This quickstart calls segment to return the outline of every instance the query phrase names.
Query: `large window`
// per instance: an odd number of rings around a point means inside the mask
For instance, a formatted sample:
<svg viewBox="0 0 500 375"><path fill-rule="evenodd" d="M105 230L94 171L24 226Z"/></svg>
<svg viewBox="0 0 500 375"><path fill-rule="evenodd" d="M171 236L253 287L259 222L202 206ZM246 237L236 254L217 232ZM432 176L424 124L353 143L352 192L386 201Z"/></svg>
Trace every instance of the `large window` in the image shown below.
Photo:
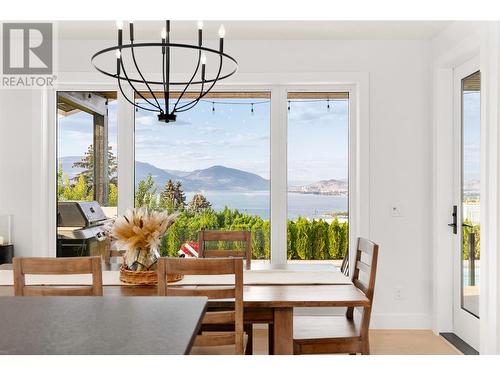
<svg viewBox="0 0 500 375"><path fill-rule="evenodd" d="M109 218L115 216L118 196L117 171L117 121L116 116L117 110L116 92L58 92L57 97L57 197L58 201L98 201Z"/></svg>
<svg viewBox="0 0 500 375"><path fill-rule="evenodd" d="M288 94L288 225L287 256L289 260L306 260L338 262L347 254L349 240L348 230L349 136L349 93L328 93L298 92Z"/></svg>
<svg viewBox="0 0 500 375"><path fill-rule="evenodd" d="M135 206L181 212L180 218L168 232L162 244L161 254L175 256L185 241L197 241L199 229L252 230L253 259L270 259L270 93L232 93L210 93L194 108L178 115L176 122L167 124L158 122L156 113L138 109L135 114ZM137 102L145 106L145 99L136 98Z"/></svg>

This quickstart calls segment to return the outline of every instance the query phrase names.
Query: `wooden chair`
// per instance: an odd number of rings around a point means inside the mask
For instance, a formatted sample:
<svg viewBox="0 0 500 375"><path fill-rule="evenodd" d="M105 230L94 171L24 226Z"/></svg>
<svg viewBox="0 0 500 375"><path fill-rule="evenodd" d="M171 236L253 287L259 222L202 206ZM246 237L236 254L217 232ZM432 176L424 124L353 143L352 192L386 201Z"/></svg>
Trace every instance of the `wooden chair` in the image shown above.
<svg viewBox="0 0 500 375"><path fill-rule="evenodd" d="M374 292L378 253L378 245L366 239L358 238L355 265L352 280L354 285L367 296L370 302L368 307L361 308L361 316L354 316L354 308L349 307L345 316L294 316L294 354L325 354L330 353L369 354L369 325Z"/></svg>
<svg viewBox="0 0 500 375"><path fill-rule="evenodd" d="M243 327L243 264L240 258L225 258L211 259L189 258L158 258L158 296L205 296L211 299L234 299L234 310L210 311L206 313L202 322L203 326L218 325L233 325L233 332L202 331L196 338L191 354L244 354L246 345ZM231 286L193 286L195 287L167 285L167 274L198 275L218 275L231 274L235 276L235 284Z"/></svg>
<svg viewBox="0 0 500 375"><path fill-rule="evenodd" d="M96 255L91 257L60 258L16 257L13 260L14 282L15 296L102 296L102 279L101 258ZM81 274L92 274L92 285L59 287L50 286L28 285L25 284L25 274L42 275L58 275Z"/></svg>
<svg viewBox="0 0 500 375"><path fill-rule="evenodd" d="M235 257L244 258L245 260L246 269L250 269L252 253L252 248L251 231L229 231L207 230L201 230L198 235L199 249L199 258L206 258L229 257ZM240 250L236 249L215 249L217 250L207 249L206 242L208 241L224 241L226 242L241 241L245 243L245 249Z"/></svg>
<svg viewBox="0 0 500 375"><path fill-rule="evenodd" d="M240 257L245 259L245 267L248 271L251 267L252 245L251 231L234 231L202 230L198 233L199 250L199 258L235 257ZM228 242L241 241L245 243L245 250L217 249L218 250L207 249L206 242L215 241ZM245 354L251 355L253 351L253 326L250 324L246 324L244 328L248 338L248 343ZM225 330L226 328L222 326L216 327L214 325L213 329Z"/></svg>

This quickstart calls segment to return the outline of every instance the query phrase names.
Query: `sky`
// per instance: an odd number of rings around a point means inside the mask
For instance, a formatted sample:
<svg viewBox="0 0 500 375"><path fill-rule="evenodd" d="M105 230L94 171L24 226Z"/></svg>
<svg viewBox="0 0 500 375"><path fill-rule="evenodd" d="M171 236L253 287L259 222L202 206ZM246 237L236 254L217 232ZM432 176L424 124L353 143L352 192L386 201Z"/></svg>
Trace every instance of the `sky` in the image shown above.
<svg viewBox="0 0 500 375"><path fill-rule="evenodd" d="M480 92L464 92L463 99L463 174L464 182L477 181L480 179Z"/></svg>
<svg viewBox="0 0 500 375"><path fill-rule="evenodd" d="M212 102L200 102L194 109L178 114L177 123L167 124L158 122L156 113L139 109L135 112L136 120L135 138L136 144L135 154L137 161L146 162L163 169L190 171L218 165L239 169L257 174L267 179L270 177L270 103L262 99L255 99L254 112L251 112L250 99L228 99L223 102L240 103L228 105L218 104L219 100L215 100L215 111L212 111ZM325 101L315 102L305 102L294 101L290 103L288 133L288 170L290 184L308 183L328 179L347 179L348 141L348 100L330 101L329 111ZM58 128L58 156L82 156L92 142L92 117L84 113L79 113L59 119ZM116 101L109 103L109 140L115 154L117 137L116 114Z"/></svg>
<svg viewBox="0 0 500 375"><path fill-rule="evenodd" d="M78 112L69 116L58 118L57 141L58 139L58 157L75 156L83 156L87 150L89 145L93 143L93 120L92 115L84 112ZM117 101L110 101L108 105L108 142L111 147L116 156L117 146Z"/></svg>

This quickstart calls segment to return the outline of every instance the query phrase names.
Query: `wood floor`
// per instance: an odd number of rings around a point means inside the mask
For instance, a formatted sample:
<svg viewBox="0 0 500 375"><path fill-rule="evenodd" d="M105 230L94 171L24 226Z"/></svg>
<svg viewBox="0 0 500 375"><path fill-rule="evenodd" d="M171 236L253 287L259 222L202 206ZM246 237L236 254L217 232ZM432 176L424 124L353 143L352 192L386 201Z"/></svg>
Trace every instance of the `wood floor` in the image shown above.
<svg viewBox="0 0 500 375"><path fill-rule="evenodd" d="M433 331L427 330L370 330L370 339L371 353L378 355L458 355L462 354L442 337L434 335ZM267 328L254 328L254 354L267 354L268 347L267 338Z"/></svg>

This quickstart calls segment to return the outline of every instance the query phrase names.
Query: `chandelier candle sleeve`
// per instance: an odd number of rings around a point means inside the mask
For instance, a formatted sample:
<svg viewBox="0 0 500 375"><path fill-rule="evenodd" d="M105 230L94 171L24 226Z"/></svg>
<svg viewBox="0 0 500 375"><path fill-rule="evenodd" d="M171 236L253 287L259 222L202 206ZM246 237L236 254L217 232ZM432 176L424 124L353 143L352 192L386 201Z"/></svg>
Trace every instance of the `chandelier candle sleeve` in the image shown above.
<svg viewBox="0 0 500 375"><path fill-rule="evenodd" d="M197 25L198 27L198 46L202 47L202 37L203 21L198 21Z"/></svg>
<svg viewBox="0 0 500 375"><path fill-rule="evenodd" d="M123 42L122 37L123 39L123 21L117 21L116 24L118 31L118 46L122 46Z"/></svg>
<svg viewBox="0 0 500 375"><path fill-rule="evenodd" d="M221 53L223 52L224 40L225 34L225 30L224 25L221 25L219 29L219 35L220 39L219 42L219 49Z"/></svg>

